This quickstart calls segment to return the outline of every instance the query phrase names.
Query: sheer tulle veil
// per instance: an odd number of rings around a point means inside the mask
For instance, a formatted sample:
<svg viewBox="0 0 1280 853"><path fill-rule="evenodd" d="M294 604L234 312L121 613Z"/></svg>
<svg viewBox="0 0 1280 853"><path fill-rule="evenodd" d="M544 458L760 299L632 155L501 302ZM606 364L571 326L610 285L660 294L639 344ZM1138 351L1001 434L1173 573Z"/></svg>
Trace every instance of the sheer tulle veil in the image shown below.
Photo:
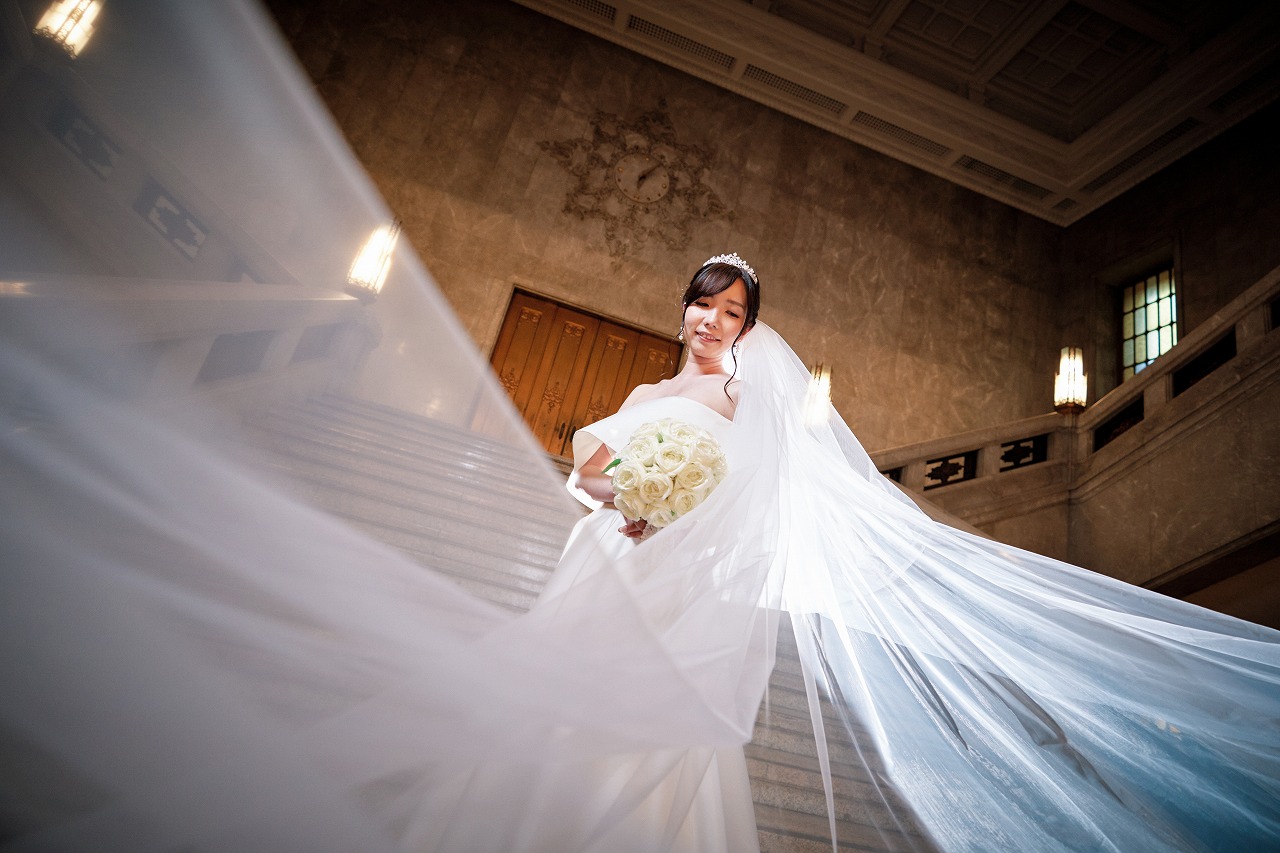
<svg viewBox="0 0 1280 853"><path fill-rule="evenodd" d="M94 41L71 64L23 27L20 48L5 54L0 309L0 747L5 849L452 850L473 831L515 850L527 825L579 812L584 797L602 802L574 836L584 849L599 843L688 751L791 736L770 681L777 648L794 645L832 832L876 850L1263 850L1280 844L1280 638L1272 632L934 523L880 474L833 408L813 416L807 369L765 322L743 340L729 477L703 505L618 559L601 553L591 574L518 614L467 593L426 555L417 562L309 503L307 489L282 481L256 453L265 412L330 387L430 418L502 455L561 541L575 516L557 479L426 273L402 244L384 293L363 311L340 292L351 258L374 225L392 219L264 15L253 5L113 1L105 6ZM227 334L244 343L293 309L327 329L341 315L371 350L358 363L276 357L286 381L211 379L183 355ZM492 559L524 559L496 522L476 542ZM496 807L476 768L487 768L525 800ZM627 758L632 772L614 787L599 785L598 766ZM670 802L672 833L694 792L677 786ZM140 199L169 203L153 220ZM195 229L173 234L174 209Z"/></svg>

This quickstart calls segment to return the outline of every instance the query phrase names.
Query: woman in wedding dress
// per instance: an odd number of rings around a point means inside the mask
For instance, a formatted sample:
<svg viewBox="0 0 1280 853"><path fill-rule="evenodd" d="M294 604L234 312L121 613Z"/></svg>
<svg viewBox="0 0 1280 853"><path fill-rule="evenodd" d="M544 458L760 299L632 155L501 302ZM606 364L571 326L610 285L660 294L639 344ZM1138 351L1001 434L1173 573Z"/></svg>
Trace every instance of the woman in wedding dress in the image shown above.
<svg viewBox="0 0 1280 853"><path fill-rule="evenodd" d="M742 853L758 850L753 801L741 747L701 748L615 756L549 769L543 765L524 773L509 766L467 768L443 795L428 795L428 807L416 819L427 829L422 849L528 850L667 851ZM616 414L578 429L573 438L575 466L569 489L594 511L576 525L557 568L535 606L536 613L555 612L574 586L585 583L597 571L614 571L646 537L646 521L628 521L614 505L612 478L604 470L641 425L670 418L706 429L724 448L732 448L731 431L740 383L734 375L739 345L756 322L760 304L760 289L750 269L736 254L713 257L697 271L684 293L680 339L687 342L687 361L674 377L634 389ZM662 549L663 536L643 547ZM492 820L496 808L501 808L505 821Z"/></svg>
<svg viewBox="0 0 1280 853"><path fill-rule="evenodd" d="M776 723L762 708L780 630L794 630L831 828L862 827L861 845L875 850L1024 851L1268 850L1280 846L1280 634L934 523L880 474L831 406L814 413L808 369L756 312L755 271L730 255L696 273L682 314L691 360L671 381L638 391L623 410L575 436L577 486L607 504L602 462L645 420L673 416L709 428L730 459L729 477L696 509L644 539L606 506L581 523L537 606L519 617L487 603L234 462L153 407L104 392L94 341L143 341L142 360L156 353L152 312L104 302L56 303L48 326L0 317L0 475L0 746L4 751L3 847L18 850L750 850L755 843L741 747ZM388 214L260 11L242 4L117 4L117 52L84 53L73 90L144 143L178 186L201 186L207 211L283 281L323 282L349 262L338 246ZM437 346L429 372L410 365L403 388L429 387L436 416L502 408L501 395L425 273L407 257L400 286L420 299L413 333ZM21 186L7 200L6 258L36 258L49 278L103 247L112 222L62 230ZM195 276L171 243L145 230L136 255L113 254L91 283L94 294L151 292L155 276ZM524 467L546 464L514 428L503 434ZM224 308L212 298L196 332L216 329ZM25 300L39 288L15 280L3 293ZM241 111L208 110L194 92Z"/></svg>

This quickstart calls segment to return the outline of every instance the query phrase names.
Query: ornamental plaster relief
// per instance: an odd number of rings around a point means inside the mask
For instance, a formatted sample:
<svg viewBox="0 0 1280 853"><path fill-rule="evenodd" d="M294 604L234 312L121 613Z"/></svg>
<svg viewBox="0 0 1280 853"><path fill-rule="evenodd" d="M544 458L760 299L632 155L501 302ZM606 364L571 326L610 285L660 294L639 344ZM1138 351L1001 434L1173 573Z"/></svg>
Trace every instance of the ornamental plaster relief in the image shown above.
<svg viewBox="0 0 1280 853"><path fill-rule="evenodd" d="M717 154L715 148L681 141L672 122L665 99L660 99L656 107L631 120L601 109L594 111L589 132L578 138L540 141L539 148L551 156L574 181L565 196L562 212L583 221L601 222L609 254L615 261L632 254L652 241L678 253L690 248L693 226L713 222L732 223L734 216L720 196L705 181ZM652 164L644 175L646 182L662 178L661 193L651 200L639 201L628 197L619 181L629 158L642 157Z"/></svg>

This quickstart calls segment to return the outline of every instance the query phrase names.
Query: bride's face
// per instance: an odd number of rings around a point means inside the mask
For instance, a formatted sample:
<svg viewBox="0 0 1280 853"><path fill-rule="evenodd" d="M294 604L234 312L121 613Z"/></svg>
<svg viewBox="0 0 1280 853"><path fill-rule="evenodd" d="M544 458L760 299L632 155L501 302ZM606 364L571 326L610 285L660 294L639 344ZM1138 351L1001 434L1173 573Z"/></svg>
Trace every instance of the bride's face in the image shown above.
<svg viewBox="0 0 1280 853"><path fill-rule="evenodd" d="M701 297L686 307L684 317L685 338L692 357L703 358L717 358L724 355L734 343L743 327L746 315L747 293L745 283L740 278L724 290L715 294Z"/></svg>

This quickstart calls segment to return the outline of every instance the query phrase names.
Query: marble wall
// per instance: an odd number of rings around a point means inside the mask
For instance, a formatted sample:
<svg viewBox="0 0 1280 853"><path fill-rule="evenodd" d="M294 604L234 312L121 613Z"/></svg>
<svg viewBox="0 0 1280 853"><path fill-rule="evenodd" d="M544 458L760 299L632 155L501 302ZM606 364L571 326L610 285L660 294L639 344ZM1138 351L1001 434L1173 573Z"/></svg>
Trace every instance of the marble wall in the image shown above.
<svg viewBox="0 0 1280 853"><path fill-rule="evenodd" d="M679 320L678 294L696 267L710 255L735 249L757 268L764 286L763 320L775 326L805 360L832 366L834 403L873 450L1049 411L1059 339L1058 297L1063 230L524 9L498 0L411 3L275 0L269 5L345 134L484 356L492 350L513 287L522 287L661 334L675 331ZM660 203L636 206L616 189L610 169L627 149L667 157L671 190Z"/></svg>

